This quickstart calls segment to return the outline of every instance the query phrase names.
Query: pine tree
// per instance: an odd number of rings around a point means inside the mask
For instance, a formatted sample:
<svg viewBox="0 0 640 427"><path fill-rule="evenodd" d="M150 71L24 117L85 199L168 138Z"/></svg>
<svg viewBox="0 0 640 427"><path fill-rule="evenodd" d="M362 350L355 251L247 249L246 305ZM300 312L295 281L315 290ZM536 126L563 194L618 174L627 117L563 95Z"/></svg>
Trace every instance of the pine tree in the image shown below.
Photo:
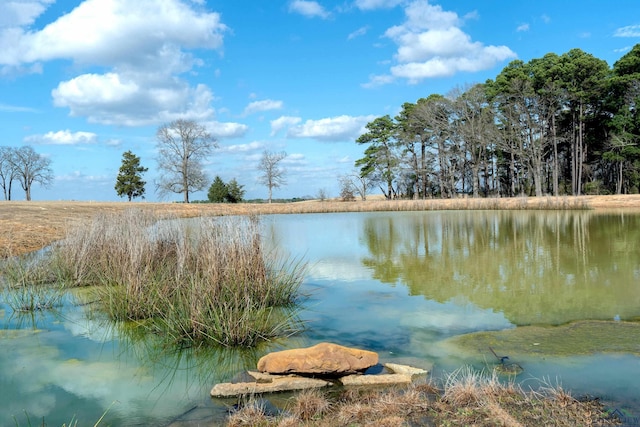
<svg viewBox="0 0 640 427"><path fill-rule="evenodd" d="M126 195L130 201L134 198L143 196L145 192L145 188L146 182L142 180L142 174L146 172L148 169L140 165L140 158L132 153L131 151L126 151L123 155L122 164L119 170L115 187L118 196L122 197Z"/></svg>
<svg viewBox="0 0 640 427"><path fill-rule="evenodd" d="M238 203L242 202L245 191L242 184L240 186L234 177L227 185L227 194L226 198L229 203Z"/></svg>
<svg viewBox="0 0 640 427"><path fill-rule="evenodd" d="M208 191L208 200L213 203L221 203L225 201L228 194L228 190L227 186L219 176L216 176Z"/></svg>

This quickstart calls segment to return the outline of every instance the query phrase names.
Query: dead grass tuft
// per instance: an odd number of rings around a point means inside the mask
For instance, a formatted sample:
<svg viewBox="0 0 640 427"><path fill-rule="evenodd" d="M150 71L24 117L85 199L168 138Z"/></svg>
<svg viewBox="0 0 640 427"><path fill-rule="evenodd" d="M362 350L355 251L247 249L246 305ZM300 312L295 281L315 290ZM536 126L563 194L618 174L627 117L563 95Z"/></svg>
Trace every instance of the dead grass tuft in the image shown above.
<svg viewBox="0 0 640 427"><path fill-rule="evenodd" d="M559 386L551 386L544 382L538 391L525 392L521 387L512 383L501 383L495 374L486 374L466 367L449 374L441 389L431 382L400 388L367 390L363 389L347 389L336 395L326 391L305 392L298 396L304 403L300 403L304 411L287 410L284 416L265 421L261 414L253 425L304 426L332 427L337 426L450 426L465 425L481 427L499 426L510 427L535 426L539 425L564 427L575 426L604 426L620 424L615 420L608 419L602 405L596 401L579 402ZM325 401L321 413L315 410L319 401ZM293 403L293 409L299 403Z"/></svg>
<svg viewBox="0 0 640 427"><path fill-rule="evenodd" d="M389 427L400 427L409 426L408 422L404 418L397 416L388 416L372 422L364 424L368 426Z"/></svg>
<svg viewBox="0 0 640 427"><path fill-rule="evenodd" d="M255 426L266 426L271 425L272 420L266 415L264 405L254 400L250 400L240 408L232 413L228 418L227 423L228 427Z"/></svg>
<svg viewBox="0 0 640 427"><path fill-rule="evenodd" d="M378 413L375 408L365 402L366 403L358 403L356 402L349 405L341 406L337 412L335 418L341 425L363 424L368 420L373 420L377 419L377 415Z"/></svg>
<svg viewBox="0 0 640 427"><path fill-rule="evenodd" d="M482 401L482 392L489 387L483 376L478 372L469 367L462 367L447 376L445 383L442 399L446 402L455 407L469 406L476 405Z"/></svg>
<svg viewBox="0 0 640 427"><path fill-rule="evenodd" d="M324 392L313 389L311 390L306 390L298 394L294 400L291 410L292 415L300 420L307 421L320 418L330 410L331 404Z"/></svg>

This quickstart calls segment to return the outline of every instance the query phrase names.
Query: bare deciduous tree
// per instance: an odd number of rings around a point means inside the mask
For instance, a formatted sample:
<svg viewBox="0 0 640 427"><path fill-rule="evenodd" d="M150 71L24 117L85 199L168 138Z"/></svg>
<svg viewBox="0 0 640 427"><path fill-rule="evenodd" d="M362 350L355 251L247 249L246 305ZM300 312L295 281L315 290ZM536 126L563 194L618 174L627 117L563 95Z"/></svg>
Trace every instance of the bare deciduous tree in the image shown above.
<svg viewBox="0 0 640 427"><path fill-rule="evenodd" d="M353 181L351 176L347 175L339 176L340 195L341 201L355 201L354 190L354 186Z"/></svg>
<svg viewBox="0 0 640 427"><path fill-rule="evenodd" d="M365 176L365 177L360 176L357 172L351 173L352 182L355 193L359 195L362 201L366 201L366 197L369 191L373 187L373 183Z"/></svg>
<svg viewBox="0 0 640 427"><path fill-rule="evenodd" d="M53 173L50 167L51 163L50 159L39 154L30 146L24 146L14 150L10 158L14 168L15 177L17 178L25 192L26 201L31 201L31 191L33 183L38 183L44 186L48 186L53 179Z"/></svg>
<svg viewBox="0 0 640 427"><path fill-rule="evenodd" d="M320 201L324 201L328 198L327 191L325 188L321 188L318 190L317 197Z"/></svg>
<svg viewBox="0 0 640 427"><path fill-rule="evenodd" d="M286 183L286 171L280 167L279 163L287 156L286 152L273 153L273 152L264 151L257 169L261 172L261 174L258 179L260 183L268 187L268 202L272 203L272 192L273 188L278 188Z"/></svg>
<svg viewBox="0 0 640 427"><path fill-rule="evenodd" d="M4 200L11 200L12 183L16 178L16 169L14 163L13 164L14 149L10 147L0 147L0 185L3 190Z"/></svg>
<svg viewBox="0 0 640 427"><path fill-rule="evenodd" d="M157 132L158 165L163 174L156 184L159 194L173 193L184 194L184 203L189 203L189 192L202 190L207 187L208 181L206 175L203 170L202 161L212 153L217 146L215 138L201 125L194 121L179 119L160 127Z"/></svg>
<svg viewBox="0 0 640 427"><path fill-rule="evenodd" d="M374 183L370 180L368 176L361 176L357 170L349 174L343 175L338 177L338 180L341 191L346 187L350 187L352 194L357 194L363 202L366 200L366 196L374 185Z"/></svg>

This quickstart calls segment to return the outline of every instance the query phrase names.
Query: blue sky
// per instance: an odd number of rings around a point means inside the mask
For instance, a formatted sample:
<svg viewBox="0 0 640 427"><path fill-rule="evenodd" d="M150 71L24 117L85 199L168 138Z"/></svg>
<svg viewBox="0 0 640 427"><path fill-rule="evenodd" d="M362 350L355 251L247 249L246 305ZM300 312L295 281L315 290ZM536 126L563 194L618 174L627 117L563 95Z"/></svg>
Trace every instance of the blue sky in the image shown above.
<svg viewBox="0 0 640 427"><path fill-rule="evenodd" d="M159 126L179 118L198 120L218 139L219 147L204 166L211 179L218 174L225 181L235 178L246 190L245 198L266 198L268 190L257 182L259 158L264 150L286 152L287 185L274 191L274 197L316 196L321 188L331 196L338 196L338 176L354 171L354 161L363 155L364 148L354 142L369 121L386 114L397 115L402 104L495 77L513 59L531 60L550 52L561 54L577 47L612 64L640 40L640 4L635 0L598 1L590 0L489 1L449 0L343 0L339 1L267 0L0 0L0 145L17 147L27 144L51 159L55 178L49 188L33 187L33 200L121 200L113 188L124 150L132 150L147 168L147 201L159 200L152 185L157 175L155 133ZM196 192L191 200L206 199L206 192ZM25 198L20 188L14 191L14 200ZM181 200L180 194L163 200Z"/></svg>

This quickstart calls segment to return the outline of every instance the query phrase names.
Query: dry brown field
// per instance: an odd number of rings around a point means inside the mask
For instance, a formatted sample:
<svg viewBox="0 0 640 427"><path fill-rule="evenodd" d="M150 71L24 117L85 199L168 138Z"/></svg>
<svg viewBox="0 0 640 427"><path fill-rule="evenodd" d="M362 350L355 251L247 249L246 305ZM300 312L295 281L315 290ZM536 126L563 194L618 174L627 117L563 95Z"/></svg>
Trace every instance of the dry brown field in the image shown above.
<svg viewBox="0 0 640 427"><path fill-rule="evenodd" d="M163 216L189 217L246 214L274 214L384 211L456 210L495 209L567 209L583 207L596 210L610 209L621 210L640 211L640 195L615 195L609 196L552 197L530 197L475 199L471 198L386 201L373 195L366 201L345 202L331 200L265 204L198 204L130 202L33 201L0 201L0 257L24 254L44 247L55 241L63 238L71 227L76 227L90 220L98 213L123 211L127 209L137 209L151 211Z"/></svg>

